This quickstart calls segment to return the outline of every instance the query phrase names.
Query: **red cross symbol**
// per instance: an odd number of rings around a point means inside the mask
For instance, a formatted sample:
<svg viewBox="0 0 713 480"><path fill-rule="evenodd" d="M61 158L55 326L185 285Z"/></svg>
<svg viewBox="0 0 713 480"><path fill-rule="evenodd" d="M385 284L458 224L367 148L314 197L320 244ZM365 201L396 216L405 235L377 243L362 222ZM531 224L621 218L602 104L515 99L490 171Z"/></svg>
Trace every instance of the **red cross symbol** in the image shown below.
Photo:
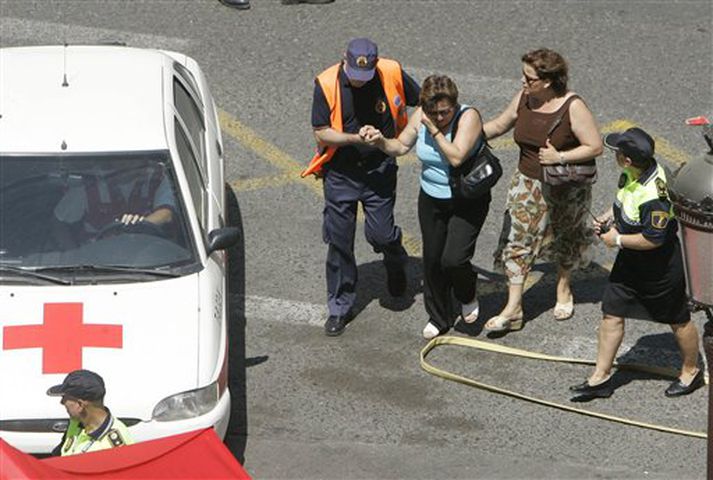
<svg viewBox="0 0 713 480"><path fill-rule="evenodd" d="M83 347L122 348L122 325L83 324L83 303L46 303L44 307L44 317L43 324L37 325L5 326L3 333L3 350L34 348L43 348L43 374L60 373L68 373L74 370L82 368L82 351Z"/></svg>

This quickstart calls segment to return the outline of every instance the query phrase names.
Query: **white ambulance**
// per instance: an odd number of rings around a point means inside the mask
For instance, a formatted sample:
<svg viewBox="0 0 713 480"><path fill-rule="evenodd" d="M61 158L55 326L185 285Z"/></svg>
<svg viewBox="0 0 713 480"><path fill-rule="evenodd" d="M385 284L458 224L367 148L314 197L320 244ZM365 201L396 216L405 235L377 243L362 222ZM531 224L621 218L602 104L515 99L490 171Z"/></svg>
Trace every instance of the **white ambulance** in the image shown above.
<svg viewBox="0 0 713 480"><path fill-rule="evenodd" d="M46 396L47 387L61 383L67 373L80 367L100 373L107 386L106 406L127 424L136 442L210 426L223 437L229 420L230 398L227 386L227 249L238 241L239 230L227 224L222 143L216 109L204 75L194 59L172 52L100 45L0 48L0 437L23 451L44 454L59 443L68 415L56 398Z"/></svg>

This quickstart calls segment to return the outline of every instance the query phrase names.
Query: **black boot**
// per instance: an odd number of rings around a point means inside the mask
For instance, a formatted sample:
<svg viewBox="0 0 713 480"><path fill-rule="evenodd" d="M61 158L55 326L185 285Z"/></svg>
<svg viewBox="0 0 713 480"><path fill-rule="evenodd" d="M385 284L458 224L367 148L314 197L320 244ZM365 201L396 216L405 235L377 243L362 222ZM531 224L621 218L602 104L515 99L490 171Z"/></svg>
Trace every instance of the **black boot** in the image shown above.
<svg viewBox="0 0 713 480"><path fill-rule="evenodd" d="M221 3L225 5L233 8L242 10L249 9L250 7L250 1L248 0L219 0Z"/></svg>
<svg viewBox="0 0 713 480"><path fill-rule="evenodd" d="M345 315L341 316L335 315L330 315L326 321L324 326L325 330L325 334L328 336L337 336L342 334L346 326L351 319L352 315L351 311Z"/></svg>
<svg viewBox="0 0 713 480"><path fill-rule="evenodd" d="M405 269L403 266L386 266L387 276L387 288L391 296L396 297L400 297L405 294L407 287L407 279Z"/></svg>

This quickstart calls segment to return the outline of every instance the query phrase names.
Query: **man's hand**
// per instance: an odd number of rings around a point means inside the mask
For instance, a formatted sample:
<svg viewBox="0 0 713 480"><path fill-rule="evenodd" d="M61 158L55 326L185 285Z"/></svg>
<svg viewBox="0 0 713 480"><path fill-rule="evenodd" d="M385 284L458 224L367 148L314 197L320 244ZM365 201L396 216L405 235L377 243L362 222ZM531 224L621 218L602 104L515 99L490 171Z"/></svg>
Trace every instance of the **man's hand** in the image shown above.
<svg viewBox="0 0 713 480"><path fill-rule="evenodd" d="M116 220L126 225L134 225L134 224L143 222L145 219L145 217L141 215L137 214L123 214L120 219Z"/></svg>
<svg viewBox="0 0 713 480"><path fill-rule="evenodd" d="M365 143L371 146L377 146L381 145L384 139L383 135L381 131L370 125L368 125L361 128L358 135L362 138Z"/></svg>
<svg viewBox="0 0 713 480"><path fill-rule="evenodd" d="M366 125L361 127L358 133L359 137L363 140L366 141L366 140L374 129L376 128L370 125Z"/></svg>

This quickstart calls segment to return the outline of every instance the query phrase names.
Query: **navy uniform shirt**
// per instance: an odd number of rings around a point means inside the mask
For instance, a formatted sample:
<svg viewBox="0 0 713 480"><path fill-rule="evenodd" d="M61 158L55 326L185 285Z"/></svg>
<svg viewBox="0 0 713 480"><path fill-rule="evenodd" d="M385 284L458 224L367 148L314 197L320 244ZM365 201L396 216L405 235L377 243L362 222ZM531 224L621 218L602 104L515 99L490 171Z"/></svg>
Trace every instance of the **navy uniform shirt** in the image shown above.
<svg viewBox="0 0 713 480"><path fill-rule="evenodd" d="M339 68L339 80L342 109L343 129L344 133L358 133L361 127L365 125L371 125L380 130L386 138L395 138L395 126L384 90L377 71L371 80L358 89L351 86L342 68ZM370 169L377 166L388 156L376 147L363 145L340 146L331 161L327 164L327 168L333 168L342 170L356 168L356 162L361 160L366 169ZM319 82L315 80L312 109L312 125L315 129L331 126L329 107ZM402 72L406 105L411 106L417 106L421 87L406 73Z"/></svg>

